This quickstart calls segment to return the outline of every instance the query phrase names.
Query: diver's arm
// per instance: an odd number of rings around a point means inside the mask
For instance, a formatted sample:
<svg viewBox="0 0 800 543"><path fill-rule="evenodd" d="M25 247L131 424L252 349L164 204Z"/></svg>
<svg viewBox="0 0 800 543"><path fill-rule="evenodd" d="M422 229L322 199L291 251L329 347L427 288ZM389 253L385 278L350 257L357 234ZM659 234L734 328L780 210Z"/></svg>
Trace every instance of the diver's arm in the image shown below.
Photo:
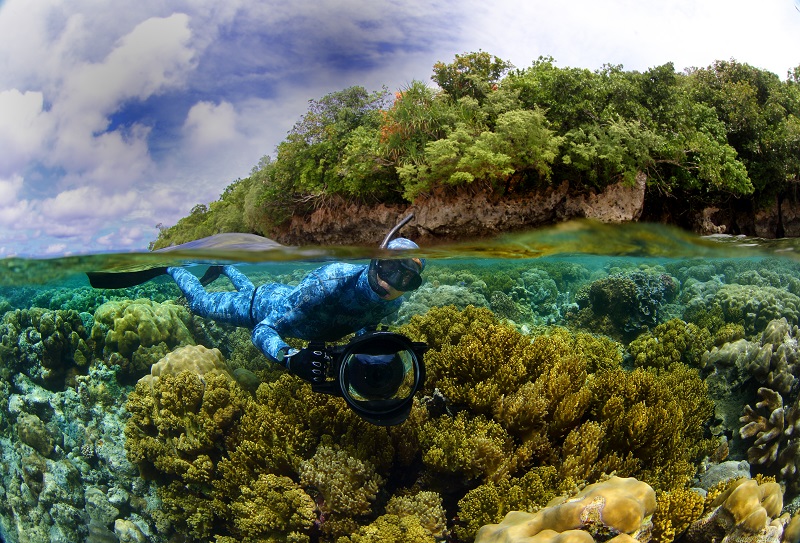
<svg viewBox="0 0 800 543"><path fill-rule="evenodd" d="M283 340L278 332L264 319L254 327L251 337L253 344L271 361L283 365L286 353L290 350L290 346Z"/></svg>

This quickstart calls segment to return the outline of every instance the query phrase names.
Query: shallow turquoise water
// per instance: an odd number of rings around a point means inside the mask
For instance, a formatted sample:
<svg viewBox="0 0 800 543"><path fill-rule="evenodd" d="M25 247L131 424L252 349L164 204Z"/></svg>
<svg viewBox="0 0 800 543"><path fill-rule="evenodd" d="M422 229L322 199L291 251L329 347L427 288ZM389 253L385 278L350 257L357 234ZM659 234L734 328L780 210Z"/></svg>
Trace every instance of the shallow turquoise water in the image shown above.
<svg viewBox="0 0 800 543"><path fill-rule="evenodd" d="M125 450L126 400L136 382L160 356L189 342L219 349L232 370L241 368L264 382L275 378L270 363L257 352L247 351L247 333L188 315L179 292L166 275L141 285L119 290L91 289L85 272L135 270L154 266L185 265L200 276L209 263L234 263L257 284L274 281L295 285L310 269L332 261L364 263L381 252L366 247L301 247L248 251L224 248L141 254L95 254L43 260L8 259L0 261L0 442L0 535L5 541L110 540L135 532L155 542L188 532L180 523L159 520L164 479L142 476ZM535 337L556 326L612 338L620 348L627 371L634 367L630 344L673 318L718 329L725 324L740 326L742 331L692 357L718 405L704 432L726 440L731 460L747 460L754 439L741 437L739 417L745 405L756 405L758 387L779 387L769 379L784 371L783 402L788 410L797 399L795 363L799 364L797 323L800 316L800 243L796 240L761 240L731 237L701 238L657 225L602 225L581 222L484 241L422 248L419 254L428 259L422 288L408 295L400 312L384 324L402 325L438 306L484 306L518 332ZM117 325L103 310L126 300L150 300L160 307L179 307L184 316L178 339L178 326L159 321L152 342L146 343L142 320L127 332L136 338L126 351L107 334ZM769 360L764 338L780 319L787 319L781 337L769 339L783 344L783 366L750 375L742 361L734 378L717 351L743 340ZM378 516L395 486L407 485L389 468L382 478L392 481L358 518L362 526ZM320 526L330 513L318 512L317 527L309 526L304 536L319 541L333 540ZM440 490L449 524L455 523L458 498ZM321 492L295 472L287 476L319 502ZM784 460L753 465L753 473L779 474ZM208 535L232 535L232 527L216 516ZM798 483L793 476L786 479L787 494L796 495ZM779 451L796 446L788 437L774 444ZM216 281L212 290L231 289L226 281ZM464 488L477 486L475 479L464 477ZM726 390L719 381L736 380Z"/></svg>

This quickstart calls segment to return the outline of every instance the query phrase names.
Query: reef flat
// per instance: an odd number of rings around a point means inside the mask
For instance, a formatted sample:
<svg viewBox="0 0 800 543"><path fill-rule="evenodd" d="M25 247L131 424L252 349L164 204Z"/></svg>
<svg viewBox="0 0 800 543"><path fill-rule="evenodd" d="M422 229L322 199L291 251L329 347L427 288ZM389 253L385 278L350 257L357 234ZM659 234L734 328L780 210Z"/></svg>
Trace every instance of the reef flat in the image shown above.
<svg viewBox="0 0 800 543"><path fill-rule="evenodd" d="M0 286L0 535L5 542L86 541L337 542L517 542L561 538L649 542L796 541L800 531L792 518L800 491L800 365L800 263L779 257L658 259L583 256L530 259L429 260L424 283L384 325L428 344L426 381L406 422L394 427L373 426L351 412L342 399L313 393L307 384L273 365L252 345L248 331L191 315L175 285L161 279L133 289L100 290L82 286ZM267 266L245 270L256 284L272 281L295 285L309 268L277 271Z"/></svg>

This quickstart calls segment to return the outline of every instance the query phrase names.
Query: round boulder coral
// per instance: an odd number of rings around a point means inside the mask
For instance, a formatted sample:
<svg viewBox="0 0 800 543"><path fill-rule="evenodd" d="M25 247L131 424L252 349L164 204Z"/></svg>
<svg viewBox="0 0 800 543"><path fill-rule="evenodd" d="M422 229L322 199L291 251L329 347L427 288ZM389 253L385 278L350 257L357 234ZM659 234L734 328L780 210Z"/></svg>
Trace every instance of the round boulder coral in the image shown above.
<svg viewBox="0 0 800 543"><path fill-rule="evenodd" d="M558 498L536 513L516 511L510 512L501 523L482 527L476 535L475 543L523 543L538 535L540 541L607 541L622 536L621 542L634 540L644 543L649 541L652 524L651 519L656 507L656 494L650 486L633 478L612 477L605 481L589 485L572 498Z"/></svg>

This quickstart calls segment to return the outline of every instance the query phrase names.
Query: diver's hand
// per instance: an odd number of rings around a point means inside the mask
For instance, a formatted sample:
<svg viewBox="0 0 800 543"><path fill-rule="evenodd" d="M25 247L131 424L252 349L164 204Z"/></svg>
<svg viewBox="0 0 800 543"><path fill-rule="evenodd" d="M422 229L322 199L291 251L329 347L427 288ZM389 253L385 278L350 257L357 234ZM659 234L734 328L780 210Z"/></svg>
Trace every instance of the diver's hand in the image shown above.
<svg viewBox="0 0 800 543"><path fill-rule="evenodd" d="M288 370L295 375L311 383L320 383L324 381L326 377L328 365L328 357L324 350L300 349L302 350L291 349L284 358L283 362Z"/></svg>

